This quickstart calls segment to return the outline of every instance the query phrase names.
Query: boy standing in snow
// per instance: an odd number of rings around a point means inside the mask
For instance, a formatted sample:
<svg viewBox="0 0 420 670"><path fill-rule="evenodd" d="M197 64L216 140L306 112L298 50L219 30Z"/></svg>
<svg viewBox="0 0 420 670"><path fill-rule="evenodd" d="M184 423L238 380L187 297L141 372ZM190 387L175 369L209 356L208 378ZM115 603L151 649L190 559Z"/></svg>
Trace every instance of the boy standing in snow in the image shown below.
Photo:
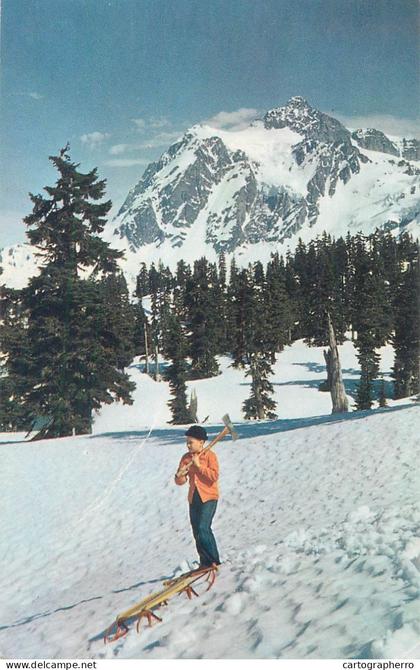
<svg viewBox="0 0 420 670"><path fill-rule="evenodd" d="M219 493L218 487L219 467L217 456L212 450L204 451L204 444L207 439L207 432L202 426L192 425L185 434L187 436L186 445L189 451L183 455L179 464L175 479L176 485L184 485L189 478L189 490L188 495L190 520L198 554L200 559L200 567L209 567L214 563L219 566L220 561L216 542L211 527L212 520L216 510Z"/></svg>

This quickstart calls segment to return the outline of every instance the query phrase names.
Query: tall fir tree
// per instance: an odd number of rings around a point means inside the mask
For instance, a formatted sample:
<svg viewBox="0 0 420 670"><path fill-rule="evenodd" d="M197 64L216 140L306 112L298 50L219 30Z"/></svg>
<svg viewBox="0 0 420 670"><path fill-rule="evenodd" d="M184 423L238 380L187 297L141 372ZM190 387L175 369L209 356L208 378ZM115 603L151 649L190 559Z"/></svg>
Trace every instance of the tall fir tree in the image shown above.
<svg viewBox="0 0 420 670"><path fill-rule="evenodd" d="M163 266L162 262L159 262L157 269L152 262L149 272L149 283L151 299L151 315L150 324L151 344L155 360L155 366L157 367L157 361L159 353L167 354L167 344L168 322L171 308L170 304L173 285L173 279L169 269ZM154 373L156 379L159 375L157 368Z"/></svg>
<svg viewBox="0 0 420 670"><path fill-rule="evenodd" d="M290 320L288 328L287 340L287 344L291 344L295 339L299 339L302 335L301 325L299 321L299 304L297 296L298 296L298 281L294 266L294 259L289 249L286 254L285 269L285 286L288 304L290 305L289 314L290 312Z"/></svg>
<svg viewBox="0 0 420 670"><path fill-rule="evenodd" d="M148 335L148 330L149 328L147 318L141 300L139 300L132 304L132 309L134 321L133 336L133 352L135 356L145 356L146 352L146 338Z"/></svg>
<svg viewBox="0 0 420 670"><path fill-rule="evenodd" d="M218 340L216 320L218 316L215 310L214 292L211 279L212 274L208 262L204 257L195 262L192 277L187 280L186 289L187 324L189 332L189 354L191 358L191 378L207 378L219 374L219 368L216 358Z"/></svg>
<svg viewBox="0 0 420 670"><path fill-rule="evenodd" d="M275 419L278 417L273 410L276 408L276 403L272 398L273 390L273 386L268 377L272 372L269 360L267 355L261 352L254 352L250 354L249 366L245 374L246 377L251 377L251 390L250 397L243 402L242 408L246 419Z"/></svg>
<svg viewBox="0 0 420 670"><path fill-rule="evenodd" d="M232 318L231 326L233 367L244 368L249 362L248 355L250 351L254 351L254 344L255 334L253 328L255 324L256 306L256 297L253 285L252 275L248 269L242 269L238 274L231 289L231 296L229 301ZM259 328L263 325L260 323Z"/></svg>
<svg viewBox="0 0 420 670"><path fill-rule="evenodd" d="M390 333L391 324L389 318L389 299L382 265L378 263L372 238L368 238L358 233L351 242L350 253L353 273L351 291L351 315L352 329L357 335L355 346L358 352L357 356L361 370L361 375L356 394L356 409L370 409L374 399L374 382L379 372L379 356L376 349L385 343Z"/></svg>
<svg viewBox="0 0 420 670"><path fill-rule="evenodd" d="M221 252L218 261L218 267L216 280L216 295L217 311L219 327L219 336L218 353L223 354L229 353L230 349L229 316L228 290L227 281L227 274L225 253Z"/></svg>
<svg viewBox="0 0 420 670"><path fill-rule="evenodd" d="M367 329L358 334L356 345L358 352L356 355L361 369L361 375L359 383L357 386L355 399L356 403L356 408L359 410L371 409L374 397L373 381L377 378L379 371L379 364L380 358L375 349L375 340L371 330Z"/></svg>
<svg viewBox="0 0 420 670"><path fill-rule="evenodd" d="M148 295L150 290L149 283L149 276L146 264L143 262L141 265L140 271L136 278L136 294L138 298L142 298Z"/></svg>
<svg viewBox="0 0 420 670"><path fill-rule="evenodd" d="M396 292L395 311L395 329L392 339L394 350L394 362L392 370L392 376L394 380L394 395L396 399L418 394L420 389L420 272L419 249L417 249L417 257L412 258L401 272Z"/></svg>
<svg viewBox="0 0 420 670"><path fill-rule="evenodd" d="M123 274L119 272L106 275L101 281L100 286L103 294L102 302L105 306L105 326L116 368L123 371L125 367L129 365L135 354L135 311L134 306L130 303L128 289L126 280Z"/></svg>
<svg viewBox="0 0 420 670"><path fill-rule="evenodd" d="M311 268L309 262L310 254L304 242L300 237L293 255L292 266L292 274L294 282L295 293L294 298L297 313L296 336L299 338L306 338L308 329L307 316L310 310L309 297L311 295L314 267Z"/></svg>
<svg viewBox="0 0 420 670"><path fill-rule="evenodd" d="M135 386L115 365L115 343L109 336L109 325L105 322L106 307L100 280L117 271L117 260L123 254L111 248L100 236L106 221L105 217L112 205L110 201L99 203L105 192L106 180L98 180L96 168L88 173L78 171L79 164L71 162L68 145L56 156L50 156L51 161L60 175L54 187L44 187L49 197L30 194L34 211L24 219L28 229L27 234L31 244L37 247L41 263L39 275L30 279L28 286L22 289L22 302L27 315L27 340L30 344L29 361L25 374L22 401L27 422L34 426L39 415L49 419L36 437L58 437L91 431L92 412L104 404L117 399L132 404L131 393Z"/></svg>
<svg viewBox="0 0 420 670"><path fill-rule="evenodd" d="M227 279L226 258L224 252L222 251L219 256L218 260L218 264L219 278L220 284L223 288L224 290L226 287Z"/></svg>
<svg viewBox="0 0 420 670"><path fill-rule="evenodd" d="M173 308L180 319L181 319L184 323L187 317L186 300L186 291L187 283L191 277L191 269L189 265L185 263L185 261L181 259L177 264L177 266L174 280L173 301Z"/></svg>
<svg viewBox="0 0 420 670"><path fill-rule="evenodd" d="M169 320L168 356L171 360L171 364L166 371L166 376L169 382L172 399L168 402L172 415L172 424L186 424L194 421L190 411L187 406L186 384L187 366L185 359L187 348L186 338L179 317L174 313L172 313Z"/></svg>
<svg viewBox="0 0 420 670"><path fill-rule="evenodd" d="M0 355L0 431L14 431L27 430L28 426L23 405L26 372L30 362L30 349L26 325L27 319L22 303L21 291L3 286L1 286L0 311L2 318L2 324L0 328L0 337L2 345L2 351Z"/></svg>
<svg viewBox="0 0 420 670"><path fill-rule="evenodd" d="M229 269L229 275L227 279L226 298L228 308L226 316L226 343L229 352L232 352L234 348L236 339L235 337L236 325L236 316L232 307L236 299L237 288L239 275L239 272L234 255L232 257Z"/></svg>
<svg viewBox="0 0 420 670"><path fill-rule="evenodd" d="M225 353L227 349L226 324L226 306L224 288L220 281L218 268L216 263L209 263L208 270L209 275L208 288L209 309L214 316L211 327L215 344L215 353L220 354Z"/></svg>
<svg viewBox="0 0 420 670"><path fill-rule="evenodd" d="M288 295L286 283L287 282L286 271L283 259L280 259L278 253L274 253L267 265L266 276L266 287L262 299L266 307L265 324L267 344L267 348L271 353L273 363L275 359L274 353L283 351L285 345L289 343L295 319L295 313Z"/></svg>

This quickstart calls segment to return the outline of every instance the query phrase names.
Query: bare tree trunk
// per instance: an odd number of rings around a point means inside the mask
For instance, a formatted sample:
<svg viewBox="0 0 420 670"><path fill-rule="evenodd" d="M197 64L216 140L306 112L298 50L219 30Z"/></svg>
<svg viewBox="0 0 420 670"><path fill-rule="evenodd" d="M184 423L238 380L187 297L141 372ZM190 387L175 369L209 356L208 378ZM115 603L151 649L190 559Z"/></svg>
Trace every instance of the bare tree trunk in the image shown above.
<svg viewBox="0 0 420 670"><path fill-rule="evenodd" d="M144 331L145 351L146 370L146 374L149 374L149 361L148 344L147 327L145 323L144 325Z"/></svg>
<svg viewBox="0 0 420 670"><path fill-rule="evenodd" d="M161 378L159 370L159 355L158 346L156 343L155 350L155 381L160 382L161 380Z"/></svg>
<svg viewBox="0 0 420 670"><path fill-rule="evenodd" d="M348 411L348 400L346 395L342 377L341 367L339 357L334 331L329 312L328 315L329 338L330 346L329 350L324 350L324 357L326 361L327 368L328 384L332 400L332 413L340 413Z"/></svg>

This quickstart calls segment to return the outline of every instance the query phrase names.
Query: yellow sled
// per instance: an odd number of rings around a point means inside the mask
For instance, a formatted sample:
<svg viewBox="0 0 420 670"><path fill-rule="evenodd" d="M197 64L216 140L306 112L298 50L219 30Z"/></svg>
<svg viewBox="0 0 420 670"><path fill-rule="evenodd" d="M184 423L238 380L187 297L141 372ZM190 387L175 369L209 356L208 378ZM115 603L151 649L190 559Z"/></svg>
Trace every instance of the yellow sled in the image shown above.
<svg viewBox="0 0 420 670"><path fill-rule="evenodd" d="M206 590L210 589L214 582L218 568L214 563L212 566L191 571L173 579L167 580L163 583L165 588L150 595L117 616L116 620L106 631L104 637L104 643L115 641L123 637L128 633L129 629L126 623L130 618L137 617L137 632L139 632L142 618L146 618L150 627L153 619L160 622L163 620L152 612L152 608L157 608L163 605L167 605L170 598L177 594L185 592L191 600L192 595L198 596L192 585L205 576L209 584ZM114 625L116 628L115 634L111 635Z"/></svg>

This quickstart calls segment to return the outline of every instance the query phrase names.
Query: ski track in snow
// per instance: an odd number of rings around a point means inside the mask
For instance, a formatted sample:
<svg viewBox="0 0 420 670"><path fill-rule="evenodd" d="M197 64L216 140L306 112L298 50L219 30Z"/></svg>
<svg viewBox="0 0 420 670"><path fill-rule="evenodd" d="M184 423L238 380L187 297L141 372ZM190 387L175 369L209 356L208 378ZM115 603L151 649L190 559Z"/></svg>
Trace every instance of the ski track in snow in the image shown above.
<svg viewBox="0 0 420 670"><path fill-rule="evenodd" d="M127 637L105 647L102 635L118 614L161 586L163 579L188 568L196 558L188 517L187 488L174 486L173 475L184 449L183 430L164 425L166 394L161 395L161 416L155 398L148 398L156 426L146 441L147 430L119 429L112 433L2 445L3 463L0 479L3 502L1 529L3 556L0 633L1 657L48 658L420 658L420 477L418 472L420 408L407 400L381 411L360 412L319 422L329 417L309 417L284 430L284 421L238 424L241 441L218 444L221 497L213 524L223 564L213 589L190 601L185 595L177 596L158 612L164 622L136 633L134 622ZM107 411L115 419L115 406L104 408L103 427ZM315 407L321 394L311 388ZM232 385L232 398L243 390ZM307 360L314 361L314 349L310 349ZM220 427L209 426L211 437ZM220 385L220 377L207 382Z"/></svg>

